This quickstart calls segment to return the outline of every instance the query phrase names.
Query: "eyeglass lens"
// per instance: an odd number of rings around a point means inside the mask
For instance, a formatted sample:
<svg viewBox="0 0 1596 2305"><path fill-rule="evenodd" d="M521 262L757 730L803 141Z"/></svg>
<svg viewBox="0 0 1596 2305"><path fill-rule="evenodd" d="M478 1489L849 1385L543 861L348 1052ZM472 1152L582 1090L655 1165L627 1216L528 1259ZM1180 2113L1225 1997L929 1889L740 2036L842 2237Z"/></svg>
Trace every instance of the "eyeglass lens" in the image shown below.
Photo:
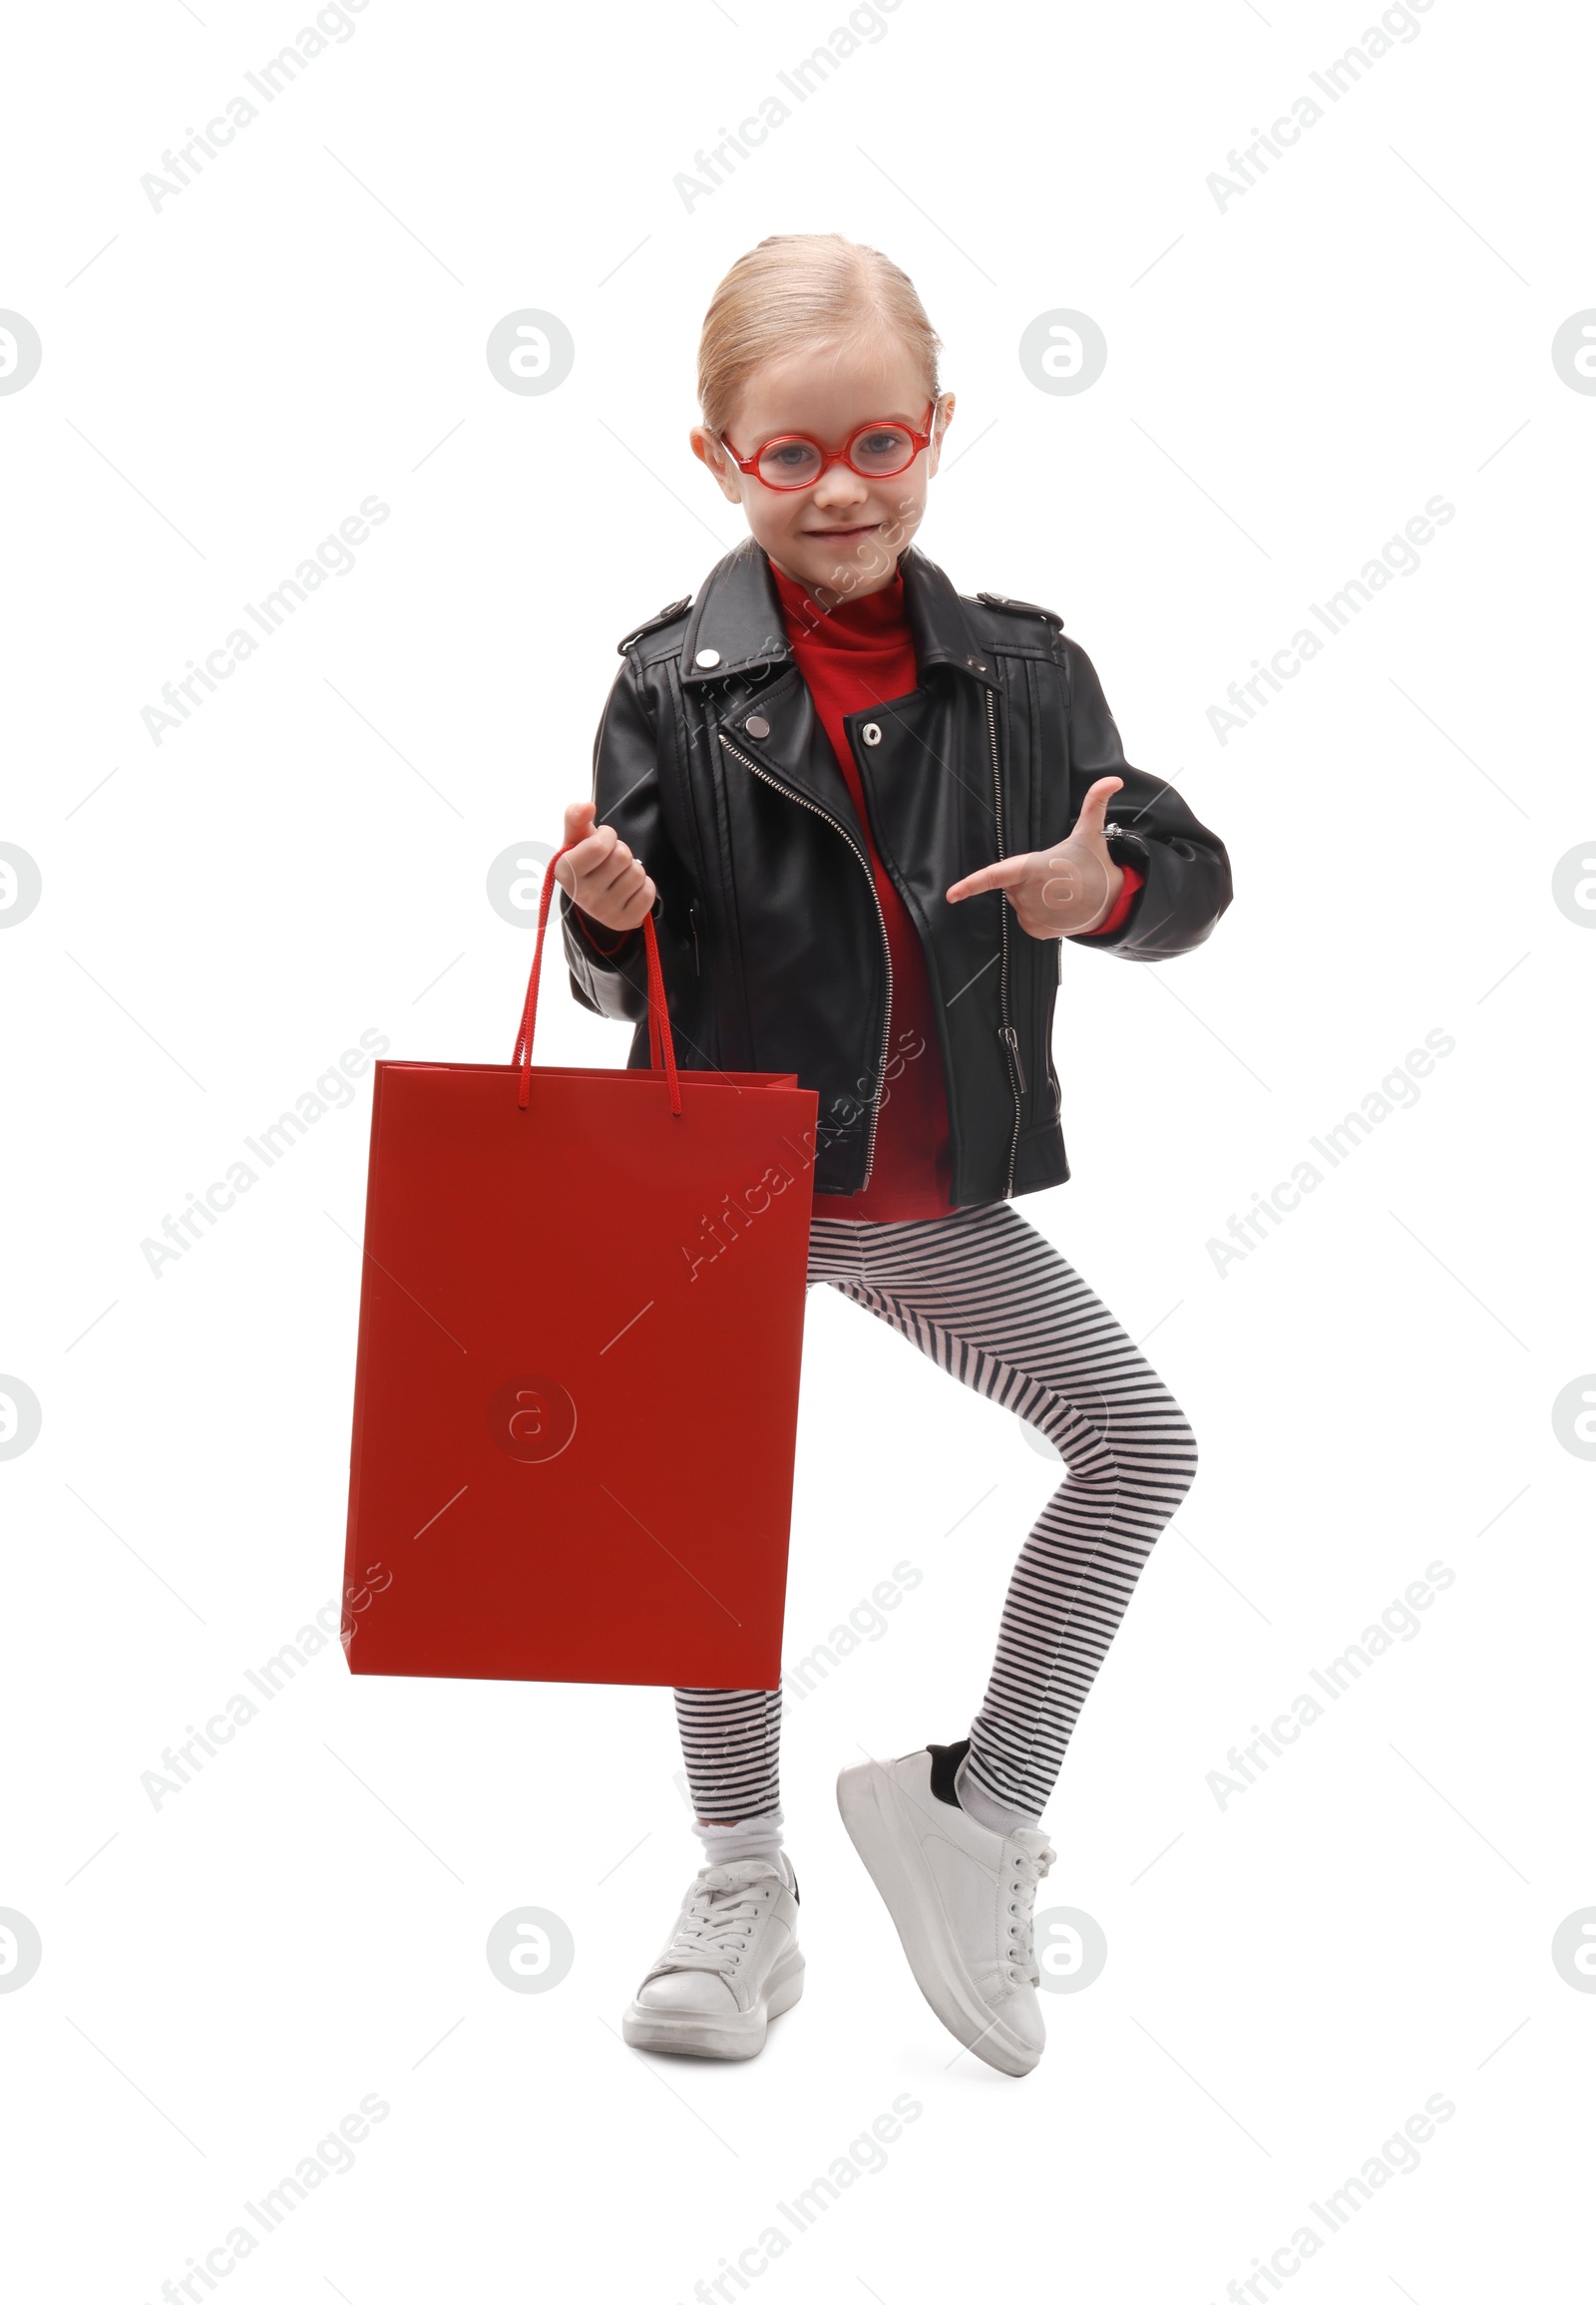
<svg viewBox="0 0 1596 2305"><path fill-rule="evenodd" d="M906 427L884 424L861 434L850 444L849 461L865 477L890 477L902 471L914 460L914 442ZM760 477L774 486L800 487L818 477L823 461L820 450L808 440L793 438L773 442L760 452L758 470Z"/></svg>

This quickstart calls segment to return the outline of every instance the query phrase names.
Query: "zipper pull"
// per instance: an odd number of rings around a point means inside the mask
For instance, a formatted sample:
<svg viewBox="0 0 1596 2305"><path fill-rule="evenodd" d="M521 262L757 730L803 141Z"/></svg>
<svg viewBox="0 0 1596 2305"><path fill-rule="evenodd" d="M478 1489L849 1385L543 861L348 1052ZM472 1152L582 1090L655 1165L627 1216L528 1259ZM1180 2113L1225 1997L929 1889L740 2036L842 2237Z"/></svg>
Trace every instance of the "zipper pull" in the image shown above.
<svg viewBox="0 0 1596 2305"><path fill-rule="evenodd" d="M1012 1025L999 1026L999 1036L1007 1045L1011 1052L1020 1091L1024 1093L1026 1084L1019 1052L1017 1033Z"/></svg>

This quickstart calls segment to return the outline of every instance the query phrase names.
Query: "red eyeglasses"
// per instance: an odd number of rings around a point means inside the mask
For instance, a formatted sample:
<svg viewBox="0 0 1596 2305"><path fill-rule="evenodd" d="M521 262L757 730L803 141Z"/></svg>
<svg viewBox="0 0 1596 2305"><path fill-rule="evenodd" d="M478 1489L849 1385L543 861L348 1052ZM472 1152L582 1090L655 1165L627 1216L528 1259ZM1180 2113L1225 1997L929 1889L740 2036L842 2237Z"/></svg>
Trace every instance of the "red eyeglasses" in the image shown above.
<svg viewBox="0 0 1596 2305"><path fill-rule="evenodd" d="M862 479L885 479L906 471L933 439L932 423L941 397L928 406L923 431L893 419L876 420L856 428L841 449L828 454L821 445L805 434L783 434L768 439L751 458L743 458L722 434L714 436L741 472L757 477L767 487L787 494L814 486L833 465L842 461Z"/></svg>

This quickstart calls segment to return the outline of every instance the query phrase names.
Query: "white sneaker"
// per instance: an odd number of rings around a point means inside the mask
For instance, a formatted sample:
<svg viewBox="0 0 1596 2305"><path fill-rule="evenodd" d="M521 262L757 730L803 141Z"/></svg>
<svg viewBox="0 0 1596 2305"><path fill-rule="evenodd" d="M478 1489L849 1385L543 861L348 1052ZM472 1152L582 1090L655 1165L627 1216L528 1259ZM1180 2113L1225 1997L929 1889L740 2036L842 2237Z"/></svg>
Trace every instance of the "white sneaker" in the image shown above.
<svg viewBox="0 0 1596 2305"><path fill-rule="evenodd" d="M633 2048L726 2059L752 2058L764 2047L768 2020L790 2009L801 1998L805 1963L796 1939L797 1885L790 1863L784 1857L740 1859L703 1868L689 1885L671 1937L642 1982L622 2021L622 2039Z"/></svg>
<svg viewBox="0 0 1596 2305"><path fill-rule="evenodd" d="M1044 2045L1045 2031L1034 1987L1039 1979L1032 1946L1036 1888L1053 1861L1054 1851L1040 1828L1020 1827L1003 1836L980 1823L952 1799L952 1769L946 1771L947 1792L933 1788L933 1750L925 1748L889 1762L871 1761L841 1771L836 1792L843 1820L893 1919L915 1978L932 2009L951 2033L984 2062L1017 2078L1034 2069Z"/></svg>

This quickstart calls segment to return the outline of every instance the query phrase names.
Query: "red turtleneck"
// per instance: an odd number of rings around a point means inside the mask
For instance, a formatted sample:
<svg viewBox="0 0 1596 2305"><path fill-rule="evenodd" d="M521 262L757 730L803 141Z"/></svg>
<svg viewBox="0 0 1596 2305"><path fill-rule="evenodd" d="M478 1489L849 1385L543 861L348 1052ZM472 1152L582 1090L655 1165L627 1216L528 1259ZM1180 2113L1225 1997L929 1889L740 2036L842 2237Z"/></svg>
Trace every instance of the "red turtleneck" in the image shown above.
<svg viewBox="0 0 1596 2305"><path fill-rule="evenodd" d="M807 592L771 564L787 635L853 800L885 923L892 974L892 1004L871 1178L866 1190L850 1195L816 1195L815 1215L846 1220L893 1221L935 1218L951 1213L952 1162L947 1102L935 1007L918 931L872 839L861 779L846 735L844 716L913 693L919 680L900 576L881 591L823 612ZM860 1099L867 1101L876 1083L869 1076L857 1085Z"/></svg>

